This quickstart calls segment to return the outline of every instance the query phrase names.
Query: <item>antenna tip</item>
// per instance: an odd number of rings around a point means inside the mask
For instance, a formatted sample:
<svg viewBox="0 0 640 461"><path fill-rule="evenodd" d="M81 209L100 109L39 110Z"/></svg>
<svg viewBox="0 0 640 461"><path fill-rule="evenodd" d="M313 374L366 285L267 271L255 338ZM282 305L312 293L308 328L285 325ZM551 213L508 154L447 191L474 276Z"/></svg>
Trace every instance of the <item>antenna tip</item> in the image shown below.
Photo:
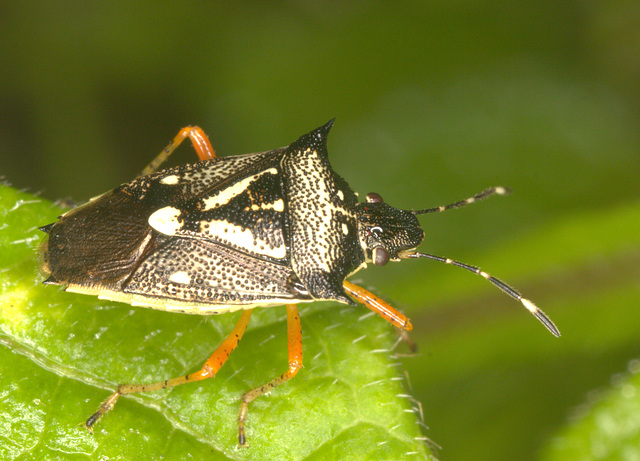
<svg viewBox="0 0 640 461"><path fill-rule="evenodd" d="M555 325L534 303L529 300L525 298L521 298L520 300L523 305L548 329L555 337L560 337L560 333L558 329Z"/></svg>
<svg viewBox="0 0 640 461"><path fill-rule="evenodd" d="M540 311L538 307L532 302L529 300L525 298L521 298L522 303L527 309L530 312L535 315Z"/></svg>

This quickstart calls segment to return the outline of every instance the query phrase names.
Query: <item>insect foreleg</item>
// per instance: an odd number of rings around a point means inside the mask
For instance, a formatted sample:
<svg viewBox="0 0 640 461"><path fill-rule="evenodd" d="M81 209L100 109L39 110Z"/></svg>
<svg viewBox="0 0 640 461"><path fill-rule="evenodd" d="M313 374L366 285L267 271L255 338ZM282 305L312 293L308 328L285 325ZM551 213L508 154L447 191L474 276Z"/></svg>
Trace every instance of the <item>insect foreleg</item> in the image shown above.
<svg viewBox="0 0 640 461"><path fill-rule="evenodd" d="M348 294L390 323L399 328L406 331L410 331L413 327L409 319L383 300L375 295L364 289L347 281L345 281L343 285Z"/></svg>

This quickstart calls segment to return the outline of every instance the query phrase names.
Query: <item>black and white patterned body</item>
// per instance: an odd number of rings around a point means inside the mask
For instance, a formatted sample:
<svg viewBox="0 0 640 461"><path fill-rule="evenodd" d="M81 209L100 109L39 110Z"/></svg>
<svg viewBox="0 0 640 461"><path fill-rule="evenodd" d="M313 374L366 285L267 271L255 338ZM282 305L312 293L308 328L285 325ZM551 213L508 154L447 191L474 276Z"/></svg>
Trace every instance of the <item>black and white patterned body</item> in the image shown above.
<svg viewBox="0 0 640 461"><path fill-rule="evenodd" d="M302 137L288 147L267 152L220 158L168 169L133 180L63 215L58 222L45 227L50 239L42 246L43 268L50 276L46 282L66 285L68 291L97 295L102 298L165 310L201 314L212 314L256 307L326 299L354 304L344 291L343 282L348 275L364 266L365 252L359 237L356 213L357 197L344 180L333 171L328 160L326 144L331 122Z"/></svg>
<svg viewBox="0 0 640 461"><path fill-rule="evenodd" d="M369 193L361 204L346 182L334 172L329 163L326 144L332 121L283 148L267 152L217 159L205 134L197 127L185 127L147 169L151 171L188 136L202 162L168 169L135 179L61 216L58 222L39 228L49 235L41 247L42 268L50 276L44 283L66 285L66 290L157 309L196 314L214 314L244 309L235 327L198 372L151 384L122 384L84 423L89 430L123 395L157 390L214 377L245 332L254 307L286 304L289 359L286 372L244 394L238 417L238 445L246 446L245 423L250 402L295 376L302 367L302 330L296 303L318 300L333 300L356 305L350 296L404 332L413 329L410 320L378 297L345 279L368 262L381 266L394 259L427 258L455 265L481 276L520 302L557 337L560 333L548 317L534 304L505 283L472 265L416 251L425 236L416 216L460 207L491 195L507 193L504 188L491 188L458 203L416 211L400 210L387 205L379 194Z"/></svg>

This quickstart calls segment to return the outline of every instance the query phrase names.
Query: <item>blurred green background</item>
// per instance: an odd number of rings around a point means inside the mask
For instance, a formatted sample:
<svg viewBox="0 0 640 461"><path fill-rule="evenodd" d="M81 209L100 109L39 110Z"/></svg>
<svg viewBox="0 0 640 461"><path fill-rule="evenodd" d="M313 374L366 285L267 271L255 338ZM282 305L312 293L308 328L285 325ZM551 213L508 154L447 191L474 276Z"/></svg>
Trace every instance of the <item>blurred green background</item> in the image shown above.
<svg viewBox="0 0 640 461"><path fill-rule="evenodd" d="M81 202L133 178L184 125L201 125L221 156L278 148L336 116L328 147L334 168L361 194L375 190L394 206L418 209L455 201L493 185L509 186L515 193L461 210L421 218L427 235L422 250L476 264L517 287L546 311L564 334L556 340L517 304L478 277L428 261L410 261L356 275L355 279L385 297L413 318L420 355L404 359L415 396L421 401L430 439L443 448L436 453L443 460L541 459L561 452L561 436L626 372L629 361L639 355L640 305L640 3L623 1L511 2L255 2L59 2L4 2L0 10L0 173L12 184L52 199L69 198ZM173 162L195 161L193 153L184 148Z"/></svg>

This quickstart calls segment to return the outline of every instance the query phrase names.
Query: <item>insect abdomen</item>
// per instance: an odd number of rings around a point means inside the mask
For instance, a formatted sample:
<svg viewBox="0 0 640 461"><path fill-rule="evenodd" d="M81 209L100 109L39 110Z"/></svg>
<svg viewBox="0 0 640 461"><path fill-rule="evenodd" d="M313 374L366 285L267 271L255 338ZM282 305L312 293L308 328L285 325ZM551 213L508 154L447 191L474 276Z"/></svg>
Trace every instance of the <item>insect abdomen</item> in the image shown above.
<svg viewBox="0 0 640 461"><path fill-rule="evenodd" d="M157 247L158 243L147 223L148 211L142 202L126 194L116 190L105 194L97 199L62 216L59 221L45 228L49 235L48 241L42 245L43 270L51 275L47 283L103 288L117 290L130 275L142 257Z"/></svg>

